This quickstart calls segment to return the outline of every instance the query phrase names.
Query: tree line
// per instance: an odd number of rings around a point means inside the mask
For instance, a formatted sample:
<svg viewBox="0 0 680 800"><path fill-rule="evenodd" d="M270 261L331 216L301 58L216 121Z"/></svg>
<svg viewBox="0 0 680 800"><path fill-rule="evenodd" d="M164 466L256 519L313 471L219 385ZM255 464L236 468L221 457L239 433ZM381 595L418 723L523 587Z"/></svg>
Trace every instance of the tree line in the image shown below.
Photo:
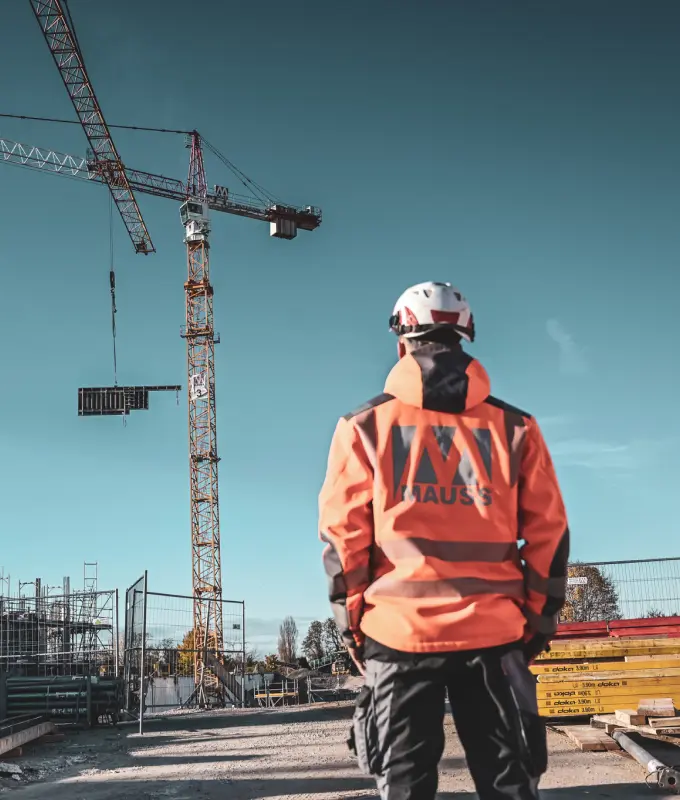
<svg viewBox="0 0 680 800"><path fill-rule="evenodd" d="M312 621L300 646L301 652L306 659L313 660L320 659L327 655L343 649L343 643L335 621L332 617L322 621L316 620ZM298 648L299 634L296 622L292 617L288 616L282 622L279 630L278 649L278 656L283 663L295 663L299 658Z"/></svg>

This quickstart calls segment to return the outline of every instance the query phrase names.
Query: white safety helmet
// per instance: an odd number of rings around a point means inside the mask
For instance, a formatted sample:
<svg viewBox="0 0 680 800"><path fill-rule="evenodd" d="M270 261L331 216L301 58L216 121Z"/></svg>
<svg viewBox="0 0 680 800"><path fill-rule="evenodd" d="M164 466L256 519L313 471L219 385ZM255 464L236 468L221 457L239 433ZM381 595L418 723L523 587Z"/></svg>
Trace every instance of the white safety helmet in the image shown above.
<svg viewBox="0 0 680 800"><path fill-rule="evenodd" d="M405 291L397 301L390 319L390 328L396 335L408 338L417 338L435 329L444 328L452 328L466 341L473 342L475 337L474 320L467 300L458 290L449 283L437 282L426 282L411 287Z"/></svg>

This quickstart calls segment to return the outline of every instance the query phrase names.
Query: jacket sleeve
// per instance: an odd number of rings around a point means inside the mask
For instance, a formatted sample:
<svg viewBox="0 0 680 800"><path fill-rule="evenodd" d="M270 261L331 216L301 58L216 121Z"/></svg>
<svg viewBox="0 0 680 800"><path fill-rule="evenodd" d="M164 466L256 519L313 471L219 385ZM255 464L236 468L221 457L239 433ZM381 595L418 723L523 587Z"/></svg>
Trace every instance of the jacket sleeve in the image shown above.
<svg viewBox="0 0 680 800"><path fill-rule="evenodd" d="M373 510L373 469L358 432L352 422L342 419L338 423L331 444L326 475L319 499L319 522L320 538L326 545L323 554L323 561L329 584L329 595L335 619L345 644L351 647L364 643L360 628L364 593L370 582L370 558L374 535Z"/></svg>
<svg viewBox="0 0 680 800"><path fill-rule="evenodd" d="M540 636L549 639L556 631L559 613L565 602L567 572L569 553L569 529L563 501L551 457L539 427L532 418L527 425L519 476L519 538L525 540L521 550L525 578L526 596L525 613L527 620L527 637Z"/></svg>

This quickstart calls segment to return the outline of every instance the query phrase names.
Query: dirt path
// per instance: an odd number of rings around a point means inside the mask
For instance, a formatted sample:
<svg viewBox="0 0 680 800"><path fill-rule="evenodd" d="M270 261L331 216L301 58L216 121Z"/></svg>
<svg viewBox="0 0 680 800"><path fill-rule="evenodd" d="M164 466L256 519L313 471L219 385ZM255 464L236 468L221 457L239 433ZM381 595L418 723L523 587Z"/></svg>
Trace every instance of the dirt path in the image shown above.
<svg viewBox="0 0 680 800"><path fill-rule="evenodd" d="M353 798L377 798L371 783L359 774L344 745L352 707L331 705L267 711L225 712L168 717L149 722L144 737L139 737L131 726L70 734L63 743L40 746L17 762L24 770L23 782L2 779L2 790L18 800L200 800L349 800ZM545 800L567 800L571 798L650 798L641 768L618 753L581 753L564 736L550 732L551 768L543 783ZM447 748L441 767L440 798L470 797L473 790L453 726L447 722Z"/></svg>

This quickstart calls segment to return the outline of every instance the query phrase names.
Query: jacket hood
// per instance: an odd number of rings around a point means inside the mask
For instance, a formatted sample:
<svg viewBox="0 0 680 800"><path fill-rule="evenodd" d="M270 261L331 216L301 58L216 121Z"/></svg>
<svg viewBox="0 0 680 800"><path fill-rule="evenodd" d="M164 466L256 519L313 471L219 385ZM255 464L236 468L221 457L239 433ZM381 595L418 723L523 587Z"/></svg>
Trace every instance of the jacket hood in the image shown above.
<svg viewBox="0 0 680 800"><path fill-rule="evenodd" d="M385 391L405 404L428 410L457 414L481 404L490 395L490 382L484 366L461 349L453 350L436 343L432 343L416 350L400 359L391 371L385 385Z"/></svg>

